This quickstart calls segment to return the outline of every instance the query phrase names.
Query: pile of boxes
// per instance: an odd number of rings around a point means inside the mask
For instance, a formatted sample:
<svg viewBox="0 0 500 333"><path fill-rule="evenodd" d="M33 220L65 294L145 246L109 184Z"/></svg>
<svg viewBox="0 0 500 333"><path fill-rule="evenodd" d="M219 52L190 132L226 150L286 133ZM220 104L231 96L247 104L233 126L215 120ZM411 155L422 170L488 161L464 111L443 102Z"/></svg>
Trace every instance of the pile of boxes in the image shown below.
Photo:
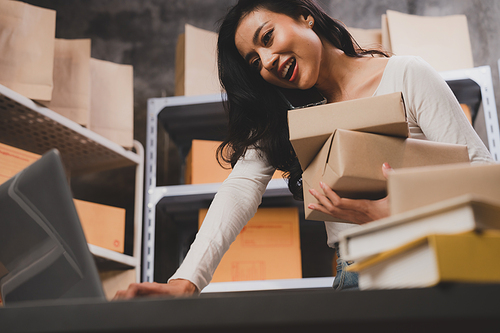
<svg viewBox="0 0 500 333"><path fill-rule="evenodd" d="M396 170L389 175L388 188L391 216L342 232L340 236L340 245L341 255L347 259L357 261L351 269L359 272L359 281L360 289L382 289L430 287L442 282L483 283L500 283L500 265L498 261L500 248L500 164L469 165L460 163L458 164Z"/></svg>

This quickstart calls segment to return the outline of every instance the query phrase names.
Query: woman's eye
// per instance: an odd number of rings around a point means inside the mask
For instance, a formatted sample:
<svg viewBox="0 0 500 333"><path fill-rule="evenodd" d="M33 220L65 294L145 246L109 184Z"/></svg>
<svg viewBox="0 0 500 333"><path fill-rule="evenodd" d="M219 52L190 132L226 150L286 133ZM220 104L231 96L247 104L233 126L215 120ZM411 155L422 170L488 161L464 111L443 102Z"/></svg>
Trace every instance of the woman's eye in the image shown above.
<svg viewBox="0 0 500 333"><path fill-rule="evenodd" d="M257 69L258 70L260 66L260 60L261 59L257 58L253 60L252 60L250 64L253 69Z"/></svg>
<svg viewBox="0 0 500 333"><path fill-rule="evenodd" d="M268 46L267 45L270 41L272 37L274 29L272 29L270 30L264 34L262 38L262 42L264 46Z"/></svg>

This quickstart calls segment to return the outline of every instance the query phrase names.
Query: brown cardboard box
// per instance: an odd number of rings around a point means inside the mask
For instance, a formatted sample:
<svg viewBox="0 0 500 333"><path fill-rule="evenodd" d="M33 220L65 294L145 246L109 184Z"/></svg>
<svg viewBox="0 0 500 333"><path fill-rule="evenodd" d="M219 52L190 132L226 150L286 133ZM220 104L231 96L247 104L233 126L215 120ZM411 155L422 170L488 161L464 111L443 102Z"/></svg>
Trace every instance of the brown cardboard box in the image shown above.
<svg viewBox="0 0 500 333"><path fill-rule="evenodd" d="M124 252L125 226L125 209L74 199L75 206L86 238L88 243L111 250L122 253Z"/></svg>
<svg viewBox="0 0 500 333"><path fill-rule="evenodd" d="M290 139L301 165L302 170L306 170L309 164L321 149L326 141L337 128L351 130L402 137L408 137L409 131L401 92L390 94L329 104L289 111L288 116Z"/></svg>
<svg viewBox="0 0 500 333"><path fill-rule="evenodd" d="M88 243L108 249L123 253L124 249L125 225L125 209L98 204L75 199L74 202ZM0 185L40 158L40 155L32 153L0 143Z"/></svg>
<svg viewBox="0 0 500 333"><path fill-rule="evenodd" d="M307 207L310 203L317 203L316 199L309 193L309 189L314 188L320 192L319 182L323 181L342 197L361 199L377 199L386 196L386 181L381 168L383 163L387 162L395 169L410 167L464 162L469 160L467 146L441 143L424 140L399 138L382 135L337 129L335 133L331 135L319 153L303 174L305 214L306 219L326 221L336 221L331 216L312 210Z"/></svg>
<svg viewBox="0 0 500 333"><path fill-rule="evenodd" d="M420 56L438 71L443 71L468 68L472 68L474 65L466 15L456 15L436 17L412 15L389 10L382 19L382 23L384 46L396 55L411 55ZM390 47L386 46L390 43Z"/></svg>
<svg viewBox="0 0 500 333"><path fill-rule="evenodd" d="M40 155L36 154L13 147L0 143L0 184L1 184L8 180L22 170L40 158Z"/></svg>
<svg viewBox="0 0 500 333"><path fill-rule="evenodd" d="M186 159L185 180L185 184L193 184L216 183L223 182L228 177L231 172L232 168L225 169L219 164L216 158L216 149L222 142L205 140L193 140L192 143L191 149ZM273 175L273 179L282 177L282 173L278 171Z"/></svg>
<svg viewBox="0 0 500 333"><path fill-rule="evenodd" d="M185 33L180 35L178 41L176 51L175 96L183 95L188 96L221 93L221 88L218 77L217 60L217 52L216 50L218 33L197 28L187 24L185 26Z"/></svg>
<svg viewBox="0 0 500 333"><path fill-rule="evenodd" d="M302 278L298 208L292 208L260 208L255 215L242 230L223 257L213 277L212 282L244 281L255 280L286 279ZM201 225L207 211L205 208L199 211L199 225Z"/></svg>
<svg viewBox="0 0 500 333"><path fill-rule="evenodd" d="M402 170L396 170L390 174L388 181L388 192L390 195L390 208L391 214L396 214L404 212L428 205L437 202L466 194L475 194L485 197L494 202L500 203L500 164L493 164L471 165L467 163L462 164L424 167L420 168L410 168Z"/></svg>

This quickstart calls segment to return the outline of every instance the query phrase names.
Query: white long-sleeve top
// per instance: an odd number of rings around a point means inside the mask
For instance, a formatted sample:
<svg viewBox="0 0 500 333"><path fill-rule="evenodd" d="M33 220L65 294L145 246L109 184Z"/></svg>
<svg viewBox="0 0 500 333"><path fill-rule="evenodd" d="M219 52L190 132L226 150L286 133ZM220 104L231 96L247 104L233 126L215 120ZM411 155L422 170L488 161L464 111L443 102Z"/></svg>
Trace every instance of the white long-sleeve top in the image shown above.
<svg viewBox="0 0 500 333"><path fill-rule="evenodd" d="M434 69L419 57L407 56L393 56L388 62L379 85L374 96L398 92L402 92L410 130L410 137L442 142L467 145L471 163L493 163L492 157L468 121L454 95L446 83ZM245 155L237 162L230 175L223 183L213 200L203 223L188 253L180 267L170 279L186 279L195 284L200 291L208 285L222 257L241 230L256 212L268 183L275 170L258 151L249 148ZM355 226L351 224L331 222L325 222L328 238L328 245L332 246L337 240L337 235L339 231Z"/></svg>

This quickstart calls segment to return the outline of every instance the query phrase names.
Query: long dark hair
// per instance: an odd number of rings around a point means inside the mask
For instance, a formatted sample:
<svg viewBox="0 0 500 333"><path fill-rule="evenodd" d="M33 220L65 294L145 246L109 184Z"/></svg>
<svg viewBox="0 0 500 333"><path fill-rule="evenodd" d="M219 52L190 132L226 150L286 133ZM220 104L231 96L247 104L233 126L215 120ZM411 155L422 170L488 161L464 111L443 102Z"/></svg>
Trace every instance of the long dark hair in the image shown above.
<svg viewBox="0 0 500 333"><path fill-rule="evenodd" d="M364 50L356 43L343 24L327 15L313 0L240 0L235 6L231 8L220 26L218 38L218 66L220 83L227 93L227 99L224 104L228 117L228 136L217 149L217 158L234 166L240 157L244 155L248 147L256 147L260 153L272 166L285 173L290 191L296 199L303 200L302 185L302 170L289 139L287 117L288 105L277 92L277 87L265 81L258 72L251 68L245 61L238 51L235 44L235 32L241 20L252 11L262 8L272 12L284 14L296 20L302 15L311 15L314 19L314 31L350 57L360 57L367 54L378 54L386 56L383 52L375 50Z"/></svg>

